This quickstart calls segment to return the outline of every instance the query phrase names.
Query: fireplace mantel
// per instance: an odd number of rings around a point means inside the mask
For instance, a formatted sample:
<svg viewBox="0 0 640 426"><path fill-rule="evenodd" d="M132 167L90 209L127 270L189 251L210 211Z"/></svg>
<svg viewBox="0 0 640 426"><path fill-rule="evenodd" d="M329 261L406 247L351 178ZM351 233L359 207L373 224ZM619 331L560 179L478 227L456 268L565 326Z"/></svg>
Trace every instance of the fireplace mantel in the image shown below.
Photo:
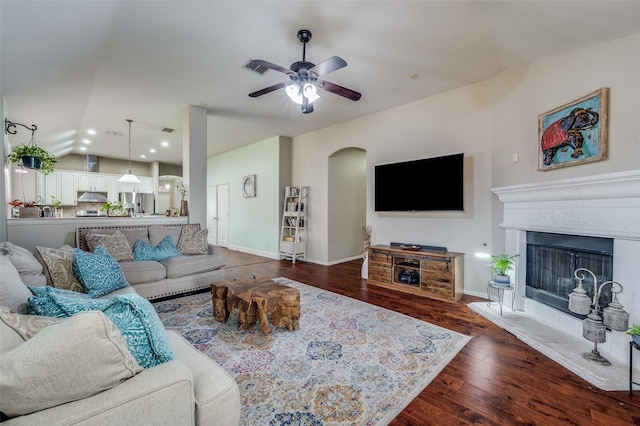
<svg viewBox="0 0 640 426"><path fill-rule="evenodd" d="M504 316L496 315L481 302L475 309L480 313L548 356L600 388L608 390L624 390L628 385L628 348L629 336L622 332L607 332L607 342L598 345L599 351L613 363L612 367L600 367L582 359L581 352L590 350L591 343L582 338L582 322L577 318L526 297L525 293L526 259L526 231L614 238L613 280L624 285L624 291L619 298L630 316L630 323L640 323L640 313L634 309L640 302L640 286L637 280L637 263L640 256L640 169L621 172L503 187L491 189L504 205L502 227L505 231L505 252L520 255L514 274L517 312L506 312Z"/></svg>
<svg viewBox="0 0 640 426"><path fill-rule="evenodd" d="M504 205L503 229L511 229L608 237L635 240L640 240L640 169L615 173L496 188L491 189Z"/></svg>

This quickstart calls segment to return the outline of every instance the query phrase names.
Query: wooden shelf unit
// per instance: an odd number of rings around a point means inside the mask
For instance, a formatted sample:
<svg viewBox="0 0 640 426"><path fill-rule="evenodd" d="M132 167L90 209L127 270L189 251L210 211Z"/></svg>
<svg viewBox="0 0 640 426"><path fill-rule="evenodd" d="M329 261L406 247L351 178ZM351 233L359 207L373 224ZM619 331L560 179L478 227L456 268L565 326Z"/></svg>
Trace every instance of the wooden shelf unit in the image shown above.
<svg viewBox="0 0 640 426"><path fill-rule="evenodd" d="M298 259L306 260L306 209L308 190L308 186L285 186L283 212L279 248L279 253L280 259L291 259L294 264Z"/></svg>
<svg viewBox="0 0 640 426"><path fill-rule="evenodd" d="M368 284L389 288L408 293L445 301L455 302L463 295L463 275L464 253L433 251L422 250L416 251L405 250L399 247L384 245L377 245L369 247L368 262Z"/></svg>

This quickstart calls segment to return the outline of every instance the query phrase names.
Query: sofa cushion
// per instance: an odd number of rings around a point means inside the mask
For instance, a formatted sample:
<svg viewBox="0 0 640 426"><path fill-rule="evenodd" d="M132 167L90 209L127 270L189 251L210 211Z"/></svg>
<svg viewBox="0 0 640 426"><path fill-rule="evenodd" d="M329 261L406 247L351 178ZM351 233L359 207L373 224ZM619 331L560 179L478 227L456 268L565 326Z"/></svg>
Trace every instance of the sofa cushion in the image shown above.
<svg viewBox="0 0 640 426"><path fill-rule="evenodd" d="M129 260L133 260L133 253L126 237L119 229L109 235L99 234L89 234L87 238L87 243L91 251L95 251L96 247L99 245L103 246L110 255L114 257L118 261Z"/></svg>
<svg viewBox="0 0 640 426"><path fill-rule="evenodd" d="M184 255L203 254L208 254L208 229L204 229L196 231L190 227L185 227L182 231L177 247L180 252Z"/></svg>
<svg viewBox="0 0 640 426"><path fill-rule="evenodd" d="M93 253L85 252L79 249L74 249L76 258L73 267L74 272L81 282L90 296L94 298L100 297L118 289L129 286L121 269L118 263L102 246L98 246Z"/></svg>
<svg viewBox="0 0 640 426"><path fill-rule="evenodd" d="M170 258L160 262L166 267L166 272L167 278L176 278L180 277L218 269L225 265L226 259L224 255L193 255L189 256L182 256Z"/></svg>
<svg viewBox="0 0 640 426"><path fill-rule="evenodd" d="M36 246L36 252L46 266L49 284L54 287L78 292L84 292L84 288L73 273L73 263L75 259L74 249L70 246L66 245L56 249Z"/></svg>
<svg viewBox="0 0 640 426"><path fill-rule="evenodd" d="M167 236L171 236L174 244L178 242L182 231L185 228L181 226L167 226L153 225L149 227L149 240L151 245L156 246Z"/></svg>
<svg viewBox="0 0 640 426"><path fill-rule="evenodd" d="M119 231L124 235L127 240L130 247L133 248L137 240L141 240L148 243L150 242L148 235L148 228L142 229L120 229Z"/></svg>
<svg viewBox="0 0 640 426"><path fill-rule="evenodd" d="M170 360L174 357L167 341L165 330L151 303L137 294L126 294L116 295L108 299L95 299L76 296L68 296L54 292L52 288L47 288L47 297L33 297L29 299L29 309L36 314L65 318L84 311L97 310L104 312L110 320L114 322L124 337L130 351L142 367L147 368Z"/></svg>
<svg viewBox="0 0 640 426"><path fill-rule="evenodd" d="M22 415L88 397L118 385L142 370L127 349L127 345L118 329L102 312L93 311L80 313L59 323L46 327L30 339L14 349L0 356L0 369L3 373L0 377L0 411L10 417Z"/></svg>
<svg viewBox="0 0 640 426"><path fill-rule="evenodd" d="M46 285L46 278L43 273L43 266L32 253L25 249L10 242L0 242L0 256L5 257L10 261L17 271L20 276L23 283L34 285Z"/></svg>
<svg viewBox="0 0 640 426"><path fill-rule="evenodd" d="M20 279L18 272L9 259L4 256L0 256L0 305L7 307L12 312L23 313L27 313L27 302L32 293L29 290Z"/></svg>
<svg viewBox="0 0 640 426"><path fill-rule="evenodd" d="M150 260L159 261L176 256L180 256L180 253L176 247L172 236L168 235L156 245L152 245L141 240L137 241L134 247L134 261L141 261Z"/></svg>
<svg viewBox="0 0 640 426"><path fill-rule="evenodd" d="M166 278L166 269L164 265L156 261L126 261L119 263L128 282L132 285L151 282L159 281Z"/></svg>
<svg viewBox="0 0 640 426"><path fill-rule="evenodd" d="M24 341L24 340L19 333L3 320L0 314L0 356L5 353L21 345ZM3 310L10 312L8 308L0 306L0 311Z"/></svg>

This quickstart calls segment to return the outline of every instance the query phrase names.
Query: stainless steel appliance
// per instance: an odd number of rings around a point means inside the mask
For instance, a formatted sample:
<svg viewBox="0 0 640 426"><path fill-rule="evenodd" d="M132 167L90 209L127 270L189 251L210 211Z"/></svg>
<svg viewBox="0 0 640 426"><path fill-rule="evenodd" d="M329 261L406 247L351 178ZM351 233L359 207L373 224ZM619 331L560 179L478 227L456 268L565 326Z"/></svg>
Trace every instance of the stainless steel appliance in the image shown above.
<svg viewBox="0 0 640 426"><path fill-rule="evenodd" d="M155 198L153 193L120 192L119 199L123 204L124 211L130 211L132 216L139 216L145 214L150 215L155 213Z"/></svg>
<svg viewBox="0 0 640 426"><path fill-rule="evenodd" d="M76 212L76 216L79 217L104 217L108 216L106 211L93 210L77 210Z"/></svg>

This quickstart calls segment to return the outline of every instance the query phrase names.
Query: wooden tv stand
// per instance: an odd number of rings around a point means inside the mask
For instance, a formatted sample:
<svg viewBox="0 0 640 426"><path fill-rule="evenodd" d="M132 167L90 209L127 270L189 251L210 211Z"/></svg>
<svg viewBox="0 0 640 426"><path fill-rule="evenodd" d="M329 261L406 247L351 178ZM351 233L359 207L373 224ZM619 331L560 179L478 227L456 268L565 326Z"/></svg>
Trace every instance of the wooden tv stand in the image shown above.
<svg viewBox="0 0 640 426"><path fill-rule="evenodd" d="M421 250L417 251L407 250L395 246L378 245L369 247L368 260L368 284L384 287L404 292L450 302L455 302L460 298L463 292L463 272L464 254L462 253Z"/></svg>

